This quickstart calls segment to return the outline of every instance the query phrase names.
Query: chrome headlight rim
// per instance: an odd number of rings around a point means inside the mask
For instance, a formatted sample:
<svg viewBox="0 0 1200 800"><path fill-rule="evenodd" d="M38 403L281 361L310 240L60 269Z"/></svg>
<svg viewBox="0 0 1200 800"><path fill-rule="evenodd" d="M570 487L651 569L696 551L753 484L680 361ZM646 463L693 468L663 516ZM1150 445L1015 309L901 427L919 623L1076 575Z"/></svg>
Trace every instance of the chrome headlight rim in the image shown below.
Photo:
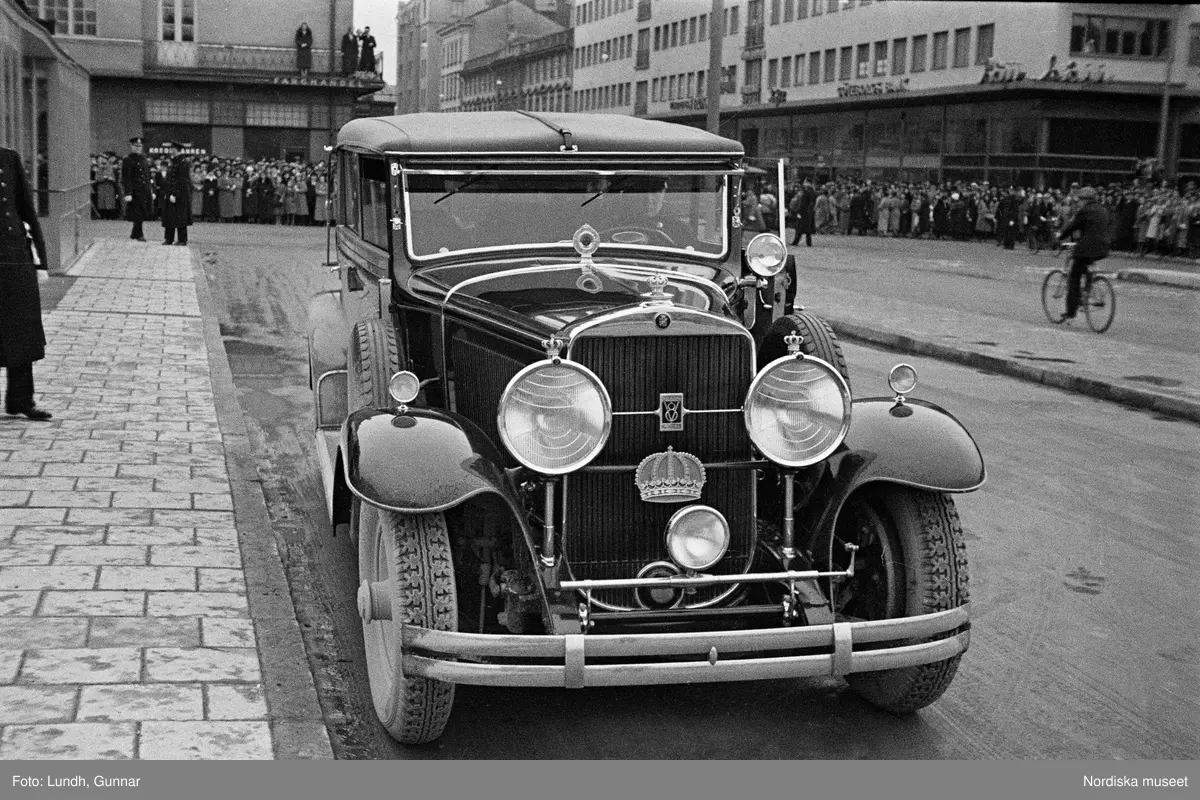
<svg viewBox="0 0 1200 800"><path fill-rule="evenodd" d="M828 362L817 357L802 353L784 355L768 364L756 374L749 387L743 409L743 419L747 432L756 448L771 462L786 468L800 468L819 463L833 454L846 438L850 428L852 400L849 387L844 377ZM843 406L842 421L839 429L829 444L821 450L803 459L782 459L761 446L757 440L751 418L752 408L752 400L761 383L778 367L799 360L816 364L823 368L834 381L841 396Z"/></svg>
<svg viewBox="0 0 1200 800"><path fill-rule="evenodd" d="M711 568L720 562L727 555L732 538L732 530L726 517L716 508L703 504L693 504L680 509L673 514L668 521L664 537L664 545L669 558L674 565L685 572L698 573ZM703 513L713 516L721 524L723 541L715 556L711 560L697 565L685 564L678 558L672 545L673 535L679 535L677 529L683 519L689 515Z"/></svg>
<svg viewBox="0 0 1200 800"><path fill-rule="evenodd" d="M532 363L521 370L508 382L497 405L497 423L499 436L508 453L524 466L542 475L555 476L571 473L587 465L603 450L611 433L613 418L611 398L604 384L594 372L582 364L559 358L553 358ZM514 392L524 378L532 373L550 366L569 368L580 373L591 383L598 393L604 413L604 422L596 444L587 457L562 467L548 467L536 464L524 457L510 442L504 418L504 412Z"/></svg>
<svg viewBox="0 0 1200 800"><path fill-rule="evenodd" d="M786 244L778 235L768 232L762 232L753 237L745 247L746 263L755 274L761 277L768 278L777 275L783 270L786 263L788 252ZM756 251L765 245L777 243L783 252L777 265L761 269L755 264Z"/></svg>

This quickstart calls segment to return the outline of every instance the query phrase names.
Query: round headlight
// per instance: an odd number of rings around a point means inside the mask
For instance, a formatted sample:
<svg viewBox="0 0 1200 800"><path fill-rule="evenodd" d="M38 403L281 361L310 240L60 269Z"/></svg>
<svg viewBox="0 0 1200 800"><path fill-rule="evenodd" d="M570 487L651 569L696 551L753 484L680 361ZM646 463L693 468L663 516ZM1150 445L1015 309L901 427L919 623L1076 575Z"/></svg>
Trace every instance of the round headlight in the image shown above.
<svg viewBox="0 0 1200 800"><path fill-rule="evenodd" d="M893 391L900 395L906 394L910 392L915 388L917 381L915 369L910 365L901 363L893 367L889 374L888 382Z"/></svg>
<svg viewBox="0 0 1200 800"><path fill-rule="evenodd" d="M399 404L407 404L416 398L420 391L420 380L414 373L407 371L402 371L393 375L390 379L388 385L389 395Z"/></svg>
<svg viewBox="0 0 1200 800"><path fill-rule="evenodd" d="M605 387L594 373L581 365L558 361L542 361L526 367L511 380L501 398L498 415L499 434L506 447L520 463L542 474L563 474L584 466L598 454L606 442L611 428L611 402Z"/></svg>
<svg viewBox="0 0 1200 800"><path fill-rule="evenodd" d="M666 538L667 549L671 559L683 569L693 571L704 570L718 563L728 549L730 538L730 529L723 515L717 510L707 506L698 505L686 507L675 513L668 522Z"/></svg>
<svg viewBox="0 0 1200 800"><path fill-rule="evenodd" d="M770 277L779 273L783 268L787 255L787 249L784 243L778 236L768 233L761 233L752 239L746 248L746 257L748 265L758 275L764 277Z"/></svg>
<svg viewBox="0 0 1200 800"><path fill-rule="evenodd" d="M768 459L783 466L800 467L817 463L832 453L846 436L850 421L850 392L845 380L833 367L819 359L789 355L768 364L752 381L744 408L745 423L752 441Z"/></svg>

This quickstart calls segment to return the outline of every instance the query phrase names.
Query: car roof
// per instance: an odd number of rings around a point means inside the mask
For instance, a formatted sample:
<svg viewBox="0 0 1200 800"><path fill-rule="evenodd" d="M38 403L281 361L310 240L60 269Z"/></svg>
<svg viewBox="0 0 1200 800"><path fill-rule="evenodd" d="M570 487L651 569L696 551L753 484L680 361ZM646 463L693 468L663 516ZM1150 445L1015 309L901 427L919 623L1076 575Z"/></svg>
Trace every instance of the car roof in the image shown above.
<svg viewBox="0 0 1200 800"><path fill-rule="evenodd" d="M693 127L614 114L537 113L517 111L422 113L354 120L343 126L338 135L338 145L384 153L423 155L490 154L547 154L568 151L583 154L629 154L633 153L741 157L745 151L740 143Z"/></svg>

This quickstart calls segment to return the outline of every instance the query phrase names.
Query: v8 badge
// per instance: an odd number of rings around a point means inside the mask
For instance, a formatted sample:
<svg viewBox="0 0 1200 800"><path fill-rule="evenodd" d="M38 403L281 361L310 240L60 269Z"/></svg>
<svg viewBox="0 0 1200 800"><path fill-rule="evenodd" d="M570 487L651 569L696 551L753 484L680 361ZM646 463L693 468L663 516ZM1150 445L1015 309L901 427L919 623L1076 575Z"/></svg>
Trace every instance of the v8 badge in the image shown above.
<svg viewBox="0 0 1200 800"><path fill-rule="evenodd" d="M657 413L659 420L659 430L663 432L680 431L684 429L683 419L684 415L683 398L683 393L661 393L659 407Z"/></svg>

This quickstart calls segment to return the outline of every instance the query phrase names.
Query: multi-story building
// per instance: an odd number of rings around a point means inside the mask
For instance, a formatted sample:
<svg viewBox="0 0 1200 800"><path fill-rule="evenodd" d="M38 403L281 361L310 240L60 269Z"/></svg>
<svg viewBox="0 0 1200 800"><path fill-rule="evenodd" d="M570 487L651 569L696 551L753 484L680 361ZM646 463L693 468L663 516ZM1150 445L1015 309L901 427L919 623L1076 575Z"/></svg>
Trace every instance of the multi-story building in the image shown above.
<svg viewBox="0 0 1200 800"><path fill-rule="evenodd" d="M461 70L468 59L502 48L508 44L561 31L569 25L573 0L402 0L397 17L397 114L425 111L458 110L462 104ZM557 27L544 25L547 21L556 23Z"/></svg>
<svg viewBox="0 0 1200 800"><path fill-rule="evenodd" d="M552 111L557 112L571 111L572 30L565 29L532 40L509 43L500 50L470 59L462 67L463 96L461 111L508 110Z"/></svg>
<svg viewBox="0 0 1200 800"><path fill-rule="evenodd" d="M56 37L67 52L91 72L92 151L123 151L131 134L143 133L151 151L162 141L174 139L189 143L195 151L222 156L318 159L338 128L356 114L356 99L384 87L380 76L368 73L341 74L340 39L352 24L353 0L257 0L232 4L218 0L28 0L41 17L56 20ZM299 72L295 40L300 23L307 23L313 35L312 64L306 75ZM364 103L357 112L369 113Z"/></svg>
<svg viewBox="0 0 1200 800"><path fill-rule="evenodd" d="M48 267L55 271L70 265L90 243L90 193L89 170L90 121L86 113L81 120L79 110L88 108L90 86L88 72L66 52L47 24L40 23L28 6L15 0L0 0L0 145L19 153L32 187L47 249Z"/></svg>
<svg viewBox="0 0 1200 800"><path fill-rule="evenodd" d="M790 158L794 172L824 176L851 174L890 179L921 180L986 179L994 183L1057 184L1071 180L1105 181L1129 176L1135 158L1156 156L1164 97L1169 110L1163 147L1168 172L1200 175L1200 9L1194 6L1051 3L960 3L853 0L727 0L722 4L721 133L741 140L751 155ZM703 126L706 119L712 0L576 0L574 82L577 109L641 115ZM620 37L634 31L634 58L621 59Z"/></svg>

